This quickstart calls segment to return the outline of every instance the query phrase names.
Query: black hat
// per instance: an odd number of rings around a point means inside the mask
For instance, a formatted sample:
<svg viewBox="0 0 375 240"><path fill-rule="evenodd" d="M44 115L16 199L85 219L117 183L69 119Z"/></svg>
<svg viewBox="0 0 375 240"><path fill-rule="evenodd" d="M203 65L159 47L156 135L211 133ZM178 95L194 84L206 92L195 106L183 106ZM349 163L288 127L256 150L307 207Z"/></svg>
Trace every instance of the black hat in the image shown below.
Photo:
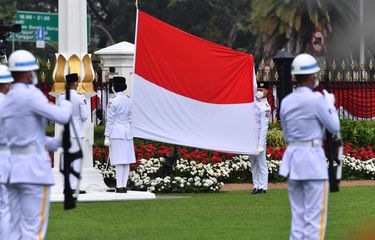
<svg viewBox="0 0 375 240"><path fill-rule="evenodd" d="M269 87L269 82L257 82L257 88L264 88L268 89Z"/></svg>
<svg viewBox="0 0 375 240"><path fill-rule="evenodd" d="M78 74L76 73L71 73L73 74L69 74L65 76L67 84L70 85L73 83L78 81Z"/></svg>
<svg viewBox="0 0 375 240"><path fill-rule="evenodd" d="M125 90L127 89L126 80L124 77L113 77L113 85L114 89L116 92L120 92Z"/></svg>

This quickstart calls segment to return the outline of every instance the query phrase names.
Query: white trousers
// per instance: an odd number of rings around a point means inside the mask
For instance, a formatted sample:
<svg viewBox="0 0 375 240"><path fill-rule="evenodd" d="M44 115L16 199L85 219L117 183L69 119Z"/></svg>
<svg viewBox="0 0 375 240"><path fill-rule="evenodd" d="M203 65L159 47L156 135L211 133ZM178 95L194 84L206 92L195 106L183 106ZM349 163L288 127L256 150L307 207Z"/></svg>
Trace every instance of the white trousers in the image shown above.
<svg viewBox="0 0 375 240"><path fill-rule="evenodd" d="M251 170L254 188L259 189L267 190L268 188L268 169L266 157L266 152L264 151L258 155L252 155L250 156Z"/></svg>
<svg viewBox="0 0 375 240"><path fill-rule="evenodd" d="M47 230L50 202L50 186L46 185L26 184L8 184L6 186L8 191L10 211L11 212L10 229L10 240L40 240L44 239Z"/></svg>
<svg viewBox="0 0 375 240"><path fill-rule="evenodd" d="M329 185L327 180L288 180L288 191L291 208L292 216L290 240L323 240L325 235L326 222L327 218L328 202L328 195Z"/></svg>
<svg viewBox="0 0 375 240"><path fill-rule="evenodd" d="M9 203L8 196L6 188L3 184L0 184L0 239L4 240L5 239L10 239L8 238L9 230L9 226L10 216Z"/></svg>
<svg viewBox="0 0 375 240"><path fill-rule="evenodd" d="M129 175L130 169L130 164L117 164L119 165L115 165L116 177L116 187L119 188L127 187L127 183Z"/></svg>

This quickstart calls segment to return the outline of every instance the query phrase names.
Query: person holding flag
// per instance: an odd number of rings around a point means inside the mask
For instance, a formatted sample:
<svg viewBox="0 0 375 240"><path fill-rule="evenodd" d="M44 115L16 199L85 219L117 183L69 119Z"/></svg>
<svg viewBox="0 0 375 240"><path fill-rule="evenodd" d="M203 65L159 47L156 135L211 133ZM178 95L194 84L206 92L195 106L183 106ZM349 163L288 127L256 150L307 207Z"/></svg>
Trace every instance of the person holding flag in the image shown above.
<svg viewBox="0 0 375 240"><path fill-rule="evenodd" d="M255 194L266 193L268 186L268 169L266 157L266 141L271 109L268 103L267 98L268 89L267 91L268 84L264 83L259 83L258 81L256 96L256 101L255 114L258 143L258 155L250 155L251 169L252 176L253 182L253 190L250 194Z"/></svg>
<svg viewBox="0 0 375 240"><path fill-rule="evenodd" d="M127 88L125 77L113 77L113 91L116 95L114 98L110 99L107 108L105 134L104 132L105 138L104 145L109 147L109 154L111 165L115 165L116 175L116 187L115 189L116 193L127 193L127 185L130 169L130 164L135 162L135 155L133 139L133 133L131 123L132 112L133 104L131 99L124 93ZM111 188L109 191L113 191Z"/></svg>
<svg viewBox="0 0 375 240"><path fill-rule="evenodd" d="M2 105L2 113L0 116L0 122L2 122L7 139L11 154L10 163L10 168L7 176L6 185L9 197L9 203L11 215L9 239L44 239L46 233L49 213L50 195L50 187L54 184L54 180L51 165L51 161L47 150L55 150L57 146L56 142L46 138L45 133L46 119L62 124L68 123L70 119L72 111L71 103L67 101L61 101L59 106L50 103L43 93L35 86L38 82L36 72L39 68L36 58L29 52L25 50L17 50L10 55L9 60L9 68L14 79L14 85L5 98Z"/></svg>

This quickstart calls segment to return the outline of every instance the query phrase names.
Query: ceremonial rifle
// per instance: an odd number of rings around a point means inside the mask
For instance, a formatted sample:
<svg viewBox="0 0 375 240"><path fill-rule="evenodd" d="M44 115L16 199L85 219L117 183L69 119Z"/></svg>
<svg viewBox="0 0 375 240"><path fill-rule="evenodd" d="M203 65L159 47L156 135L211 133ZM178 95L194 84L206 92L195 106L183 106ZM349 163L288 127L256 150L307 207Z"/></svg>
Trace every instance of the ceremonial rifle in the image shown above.
<svg viewBox="0 0 375 240"><path fill-rule="evenodd" d="M339 185L341 178L342 172L342 168L343 142L340 136L340 134L333 134L328 131L326 131L326 156L328 159L328 170L330 186L330 192L338 192L339 190Z"/></svg>
<svg viewBox="0 0 375 240"><path fill-rule="evenodd" d="M75 171L72 166L73 162L83 158L82 150L74 124L70 124L71 120L66 124L64 125L63 138L63 152L64 150L63 159L63 165L60 160L60 171L64 176L64 210L74 209L76 206L76 200L78 196L79 192L79 181L81 177L79 172ZM79 149L77 152L71 153L69 151L71 144L70 127L72 127L78 143ZM78 184L74 195L73 197L73 192L71 187L70 178L70 173L78 179ZM66 92L65 99L70 102L70 85L67 80L66 87ZM66 76L79 78L77 74L74 74L77 76L70 76L68 75ZM73 73L69 75L74 75ZM81 168L82 170L82 163Z"/></svg>

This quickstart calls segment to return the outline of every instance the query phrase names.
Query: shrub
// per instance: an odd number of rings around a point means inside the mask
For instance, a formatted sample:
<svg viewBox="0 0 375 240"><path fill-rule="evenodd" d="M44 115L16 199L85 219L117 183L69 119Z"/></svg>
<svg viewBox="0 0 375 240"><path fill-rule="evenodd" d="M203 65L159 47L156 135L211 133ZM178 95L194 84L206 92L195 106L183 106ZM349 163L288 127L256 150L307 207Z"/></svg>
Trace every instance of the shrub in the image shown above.
<svg viewBox="0 0 375 240"><path fill-rule="evenodd" d="M280 147L285 146L286 144L284 140L283 132L279 129L277 128L273 128L269 130L267 134L267 146Z"/></svg>

